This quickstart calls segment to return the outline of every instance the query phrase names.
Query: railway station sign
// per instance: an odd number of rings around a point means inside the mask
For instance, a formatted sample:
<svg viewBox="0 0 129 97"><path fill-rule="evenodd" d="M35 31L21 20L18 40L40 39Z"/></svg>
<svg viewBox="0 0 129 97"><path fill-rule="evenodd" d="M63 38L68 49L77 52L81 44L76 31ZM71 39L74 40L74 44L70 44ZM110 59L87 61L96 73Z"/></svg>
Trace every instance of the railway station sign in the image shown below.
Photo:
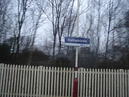
<svg viewBox="0 0 129 97"><path fill-rule="evenodd" d="M86 47L84 46L89 46L90 42L90 39L88 38L74 37L65 37L65 44L69 46L75 46L80 47L81 46Z"/></svg>

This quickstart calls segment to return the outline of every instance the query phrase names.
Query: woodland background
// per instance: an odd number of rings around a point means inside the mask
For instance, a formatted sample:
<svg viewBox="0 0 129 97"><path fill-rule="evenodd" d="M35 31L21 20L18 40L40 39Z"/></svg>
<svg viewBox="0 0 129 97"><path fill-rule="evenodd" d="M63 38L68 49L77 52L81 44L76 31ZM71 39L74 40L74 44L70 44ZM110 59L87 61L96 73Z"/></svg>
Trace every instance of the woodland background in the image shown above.
<svg viewBox="0 0 129 97"><path fill-rule="evenodd" d="M74 67L75 51L75 47L69 47L64 45L64 37L68 36L71 37L83 37L90 38L90 47L88 48L84 47L79 49L79 66L89 68L122 68L129 69L129 0L80 0L79 21L79 32L76 32L77 6L77 0L0 0L0 62L3 63L15 64L24 65L40 65L49 66L70 67Z"/></svg>

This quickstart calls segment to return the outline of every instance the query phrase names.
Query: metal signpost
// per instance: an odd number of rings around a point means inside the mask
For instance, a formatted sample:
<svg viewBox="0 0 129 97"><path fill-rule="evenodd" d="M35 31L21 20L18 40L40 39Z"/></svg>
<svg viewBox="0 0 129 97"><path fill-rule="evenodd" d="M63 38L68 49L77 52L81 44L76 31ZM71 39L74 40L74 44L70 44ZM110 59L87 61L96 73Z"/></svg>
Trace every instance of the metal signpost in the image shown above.
<svg viewBox="0 0 129 97"><path fill-rule="evenodd" d="M75 37L65 37L65 41L66 45L72 46L76 46L76 51L75 66L75 77L73 85L73 97L77 97L78 95L78 81L77 77L78 65L78 53L79 47L84 46L88 46L88 45L90 42L91 41L87 38L83 38L77 37L79 38ZM80 2L81 1L77 0L77 14L76 25L77 23L76 29L77 27L76 32L77 36L79 36L79 17L80 13L79 15Z"/></svg>
<svg viewBox="0 0 129 97"><path fill-rule="evenodd" d="M75 77L73 87L73 97L77 97L78 93L77 95L78 91L78 81L77 77L78 65L78 55L79 47L88 47L90 43L90 39L88 38L72 37L65 37L65 45L70 46L75 46L76 48L76 52L75 65Z"/></svg>

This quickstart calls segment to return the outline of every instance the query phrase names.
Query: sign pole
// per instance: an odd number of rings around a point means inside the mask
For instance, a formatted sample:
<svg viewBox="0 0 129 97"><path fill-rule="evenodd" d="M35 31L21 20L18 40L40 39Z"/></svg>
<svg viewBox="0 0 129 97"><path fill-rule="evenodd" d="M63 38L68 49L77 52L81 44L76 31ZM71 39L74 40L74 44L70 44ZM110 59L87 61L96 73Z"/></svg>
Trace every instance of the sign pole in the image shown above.
<svg viewBox="0 0 129 97"><path fill-rule="evenodd" d="M75 71L74 69L75 73L75 76L73 86L73 97L77 97L78 95L78 75L77 77L78 71L78 55L79 47L76 47L76 52L75 65ZM77 11L77 33L79 36L79 9L80 5L79 2L80 4L79 0L77 0L77 8L78 6Z"/></svg>
<svg viewBox="0 0 129 97"><path fill-rule="evenodd" d="M75 65L75 78L77 78L77 74L78 66L78 59L79 47L76 47L76 52Z"/></svg>
<svg viewBox="0 0 129 97"><path fill-rule="evenodd" d="M79 47L76 47L76 51L75 62L75 68L74 72L75 70L75 75L73 85L73 97L77 97L78 95L78 75L77 77L78 73L78 57Z"/></svg>
<svg viewBox="0 0 129 97"><path fill-rule="evenodd" d="M75 63L75 67L78 67L78 57L79 47L76 47L76 56Z"/></svg>

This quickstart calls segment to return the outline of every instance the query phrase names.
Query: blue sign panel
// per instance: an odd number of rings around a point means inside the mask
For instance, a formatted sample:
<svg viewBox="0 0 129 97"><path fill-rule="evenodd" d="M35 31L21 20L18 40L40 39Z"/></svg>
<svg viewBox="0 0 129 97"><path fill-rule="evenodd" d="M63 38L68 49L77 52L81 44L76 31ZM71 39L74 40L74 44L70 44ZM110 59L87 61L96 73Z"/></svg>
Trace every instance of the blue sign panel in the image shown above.
<svg viewBox="0 0 129 97"><path fill-rule="evenodd" d="M85 38L75 37L65 37L65 43L68 45L78 46L82 46L90 44L90 39L89 38Z"/></svg>

